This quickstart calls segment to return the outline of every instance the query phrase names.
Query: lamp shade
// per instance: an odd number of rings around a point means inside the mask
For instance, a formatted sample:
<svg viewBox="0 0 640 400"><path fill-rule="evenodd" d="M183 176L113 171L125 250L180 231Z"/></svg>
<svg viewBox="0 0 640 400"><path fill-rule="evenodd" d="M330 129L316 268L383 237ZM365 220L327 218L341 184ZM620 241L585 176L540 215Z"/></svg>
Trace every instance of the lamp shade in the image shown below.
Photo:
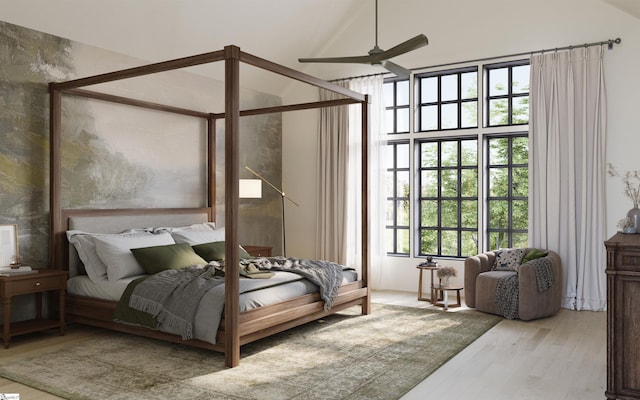
<svg viewBox="0 0 640 400"><path fill-rule="evenodd" d="M262 198L262 181L259 179L239 179L239 198Z"/></svg>

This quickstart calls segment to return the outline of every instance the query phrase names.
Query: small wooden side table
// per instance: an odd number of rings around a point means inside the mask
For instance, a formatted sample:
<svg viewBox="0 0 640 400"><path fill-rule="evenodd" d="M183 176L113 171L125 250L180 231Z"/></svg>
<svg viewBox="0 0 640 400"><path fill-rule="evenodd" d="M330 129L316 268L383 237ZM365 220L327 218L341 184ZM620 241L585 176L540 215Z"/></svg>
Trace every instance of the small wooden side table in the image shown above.
<svg viewBox="0 0 640 400"><path fill-rule="evenodd" d="M434 272L439 267L435 266L417 265L419 266L415 267L419 269L419 281L418 296L418 300L423 301L429 301L435 305L437 301L436 292L434 289ZM423 295L423 270L429 270L431 279L430 284L430 298L425 298Z"/></svg>
<svg viewBox="0 0 640 400"><path fill-rule="evenodd" d="M10 337L53 328L60 328L60 336L64 335L65 327L65 296L67 277L67 271L49 269L39 269L38 273L25 275L5 276L0 276L0 296L3 302L3 340L5 350L9 347ZM11 323L10 315L11 309L11 300L14 295L32 294L36 294L36 319ZM42 292L57 291L59 295L59 316L58 320L46 319L42 317Z"/></svg>
<svg viewBox="0 0 640 400"><path fill-rule="evenodd" d="M451 285L447 286L443 286L439 284L434 284L436 285L432 285L432 291L436 292L435 298L440 299L439 293L441 294L442 302L437 301L433 304L437 306L442 306L446 311L450 307L461 307L461 296L460 291L464 288L461 286L457 286ZM457 298L457 302L453 304L449 304L448 297L448 291L456 291Z"/></svg>

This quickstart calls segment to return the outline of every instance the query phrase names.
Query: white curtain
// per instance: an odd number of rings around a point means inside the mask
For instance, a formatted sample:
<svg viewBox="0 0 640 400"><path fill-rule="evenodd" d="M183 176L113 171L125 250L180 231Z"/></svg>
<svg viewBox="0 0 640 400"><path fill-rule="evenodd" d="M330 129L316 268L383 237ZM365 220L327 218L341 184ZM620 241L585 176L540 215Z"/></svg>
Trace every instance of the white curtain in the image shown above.
<svg viewBox="0 0 640 400"><path fill-rule="evenodd" d="M382 258L385 254L384 238L385 226L385 182L386 174L384 158L386 141L384 130L384 101L382 92L384 80L381 74L349 80L349 88L357 92L369 95L369 133L368 137L369 153L368 173L369 177L368 187L369 209L370 216L369 225L370 270L369 283L372 288L379 287L379 281L381 276ZM349 155L347 205L347 235L346 239L347 257L347 265L360 267L361 242L361 174L361 109L360 105L351 105L349 111Z"/></svg>
<svg viewBox="0 0 640 400"><path fill-rule="evenodd" d="M602 46L592 46L531 56L531 66L529 160L530 177L529 194L529 240L532 247L553 249L559 253L563 264L563 308L579 310L606 310L605 248L603 244L606 225L605 206L605 174L606 95L604 79Z"/></svg>
<svg viewBox="0 0 640 400"><path fill-rule="evenodd" d="M347 166L348 156L348 105L320 108L320 114L318 142L318 206L316 218L317 226L316 258L346 264L347 260L346 251ZM320 100L331 100L343 97L335 93L320 89ZM339 82L338 85L346 87L346 82Z"/></svg>

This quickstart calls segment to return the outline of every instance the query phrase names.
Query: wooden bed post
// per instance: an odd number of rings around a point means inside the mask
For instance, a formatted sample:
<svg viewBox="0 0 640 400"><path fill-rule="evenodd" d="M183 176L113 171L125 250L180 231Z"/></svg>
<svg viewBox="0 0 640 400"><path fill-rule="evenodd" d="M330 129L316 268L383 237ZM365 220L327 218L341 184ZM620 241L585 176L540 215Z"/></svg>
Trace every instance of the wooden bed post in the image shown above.
<svg viewBox="0 0 640 400"><path fill-rule="evenodd" d="M215 221L216 213L215 215L216 195L216 185L214 184L216 179L216 119L215 115L211 113L207 119L207 202L206 206L211 209L211 214L208 219L211 221Z"/></svg>
<svg viewBox="0 0 640 400"><path fill-rule="evenodd" d="M371 290L369 282L370 272L369 232L368 187L368 155L369 111L369 104L370 96L365 94L365 98L361 103L362 110L361 115L362 120L361 125L362 129L361 134L361 151L362 155L361 160L361 186L362 228L362 251L362 272L362 278L367 286L367 295L362 304L362 315L368 315L371 311Z"/></svg>
<svg viewBox="0 0 640 400"><path fill-rule="evenodd" d="M227 367L234 367L239 365L240 355L239 310L239 246L238 237L239 187L239 120L240 116L239 103L239 67L240 49L235 46L226 46L224 50L225 54L225 90L226 94L225 107L225 237L226 244L225 260L225 320L224 324L225 340L225 363Z"/></svg>
<svg viewBox="0 0 640 400"><path fill-rule="evenodd" d="M62 246L64 242L60 237L61 228L63 223L61 215L62 208L61 203L61 157L60 153L61 143L61 103L62 99L61 92L54 87L54 83L49 83L50 109L50 135L49 139L50 149L50 215L49 262L49 268L63 269L63 260L61 256L64 252Z"/></svg>

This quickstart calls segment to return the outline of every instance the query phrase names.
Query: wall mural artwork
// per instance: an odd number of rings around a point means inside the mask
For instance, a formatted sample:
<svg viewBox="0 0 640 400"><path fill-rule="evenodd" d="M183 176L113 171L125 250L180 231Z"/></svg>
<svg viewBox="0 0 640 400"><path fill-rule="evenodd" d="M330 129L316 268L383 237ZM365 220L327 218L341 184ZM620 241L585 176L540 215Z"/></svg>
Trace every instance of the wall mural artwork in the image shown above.
<svg viewBox="0 0 640 400"><path fill-rule="evenodd" d="M204 207L206 184L205 123L198 119L85 99L63 96L62 203L68 208ZM24 262L39 267L48 266L48 187L49 117L47 84L145 64L147 62L0 21L0 179L0 224L18 224L20 251ZM222 112L224 108L223 82L184 71L174 71L144 78L135 83L124 81L91 89L208 112ZM253 165L276 182L281 182L281 115L275 114L241 119L240 162ZM280 213L278 198L265 193L264 199L240 201L240 222L241 242L280 247ZM218 224L223 226L224 206L223 169L224 157L224 125L219 123L217 143L218 177L217 206ZM279 97L244 89L241 94L243 108L281 105Z"/></svg>

